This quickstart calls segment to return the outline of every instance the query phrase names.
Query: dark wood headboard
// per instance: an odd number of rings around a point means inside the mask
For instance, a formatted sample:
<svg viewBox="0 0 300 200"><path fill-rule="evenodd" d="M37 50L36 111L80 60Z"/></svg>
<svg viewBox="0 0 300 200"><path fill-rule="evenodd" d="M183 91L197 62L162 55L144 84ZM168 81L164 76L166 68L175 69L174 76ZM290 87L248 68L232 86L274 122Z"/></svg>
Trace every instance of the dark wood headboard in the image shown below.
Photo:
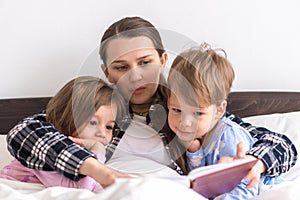
<svg viewBox="0 0 300 200"><path fill-rule="evenodd" d="M245 117L265 114L278 113L282 113L296 111L300 111L300 92L232 92L229 96L228 101L228 105L227 110L236 115L240 117ZM44 109L45 109L50 97L46 97L42 98L30 98L8 99L0 99L0 133L5 134L19 121L25 117L39 112Z"/></svg>
<svg viewBox="0 0 300 200"><path fill-rule="evenodd" d="M50 99L50 97L38 97L34 98L27 98L5 99L0 99L0 134L5 134L15 125L22 119L33 114L35 114L45 109L47 104Z"/></svg>
<svg viewBox="0 0 300 200"><path fill-rule="evenodd" d="M227 110L232 113L240 117L244 117L260 115L276 113L283 113L296 111L300 111L300 92L232 92L229 96L228 101L228 105Z"/></svg>

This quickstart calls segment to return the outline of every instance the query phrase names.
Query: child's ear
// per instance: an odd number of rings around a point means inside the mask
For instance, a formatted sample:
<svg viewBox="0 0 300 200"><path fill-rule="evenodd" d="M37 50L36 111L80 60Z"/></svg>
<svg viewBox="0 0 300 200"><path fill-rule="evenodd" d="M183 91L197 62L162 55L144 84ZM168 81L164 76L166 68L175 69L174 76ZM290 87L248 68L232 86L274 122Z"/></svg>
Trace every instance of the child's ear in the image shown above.
<svg viewBox="0 0 300 200"><path fill-rule="evenodd" d="M169 110L170 102L170 94L167 99L167 107Z"/></svg>
<svg viewBox="0 0 300 200"><path fill-rule="evenodd" d="M101 68L103 72L108 80L108 81L112 83L112 81L109 75L107 67L106 68L104 64L101 64Z"/></svg>
<svg viewBox="0 0 300 200"><path fill-rule="evenodd" d="M218 118L222 118L226 110L227 105L227 101L225 100L224 99L218 107L217 105L217 116Z"/></svg>

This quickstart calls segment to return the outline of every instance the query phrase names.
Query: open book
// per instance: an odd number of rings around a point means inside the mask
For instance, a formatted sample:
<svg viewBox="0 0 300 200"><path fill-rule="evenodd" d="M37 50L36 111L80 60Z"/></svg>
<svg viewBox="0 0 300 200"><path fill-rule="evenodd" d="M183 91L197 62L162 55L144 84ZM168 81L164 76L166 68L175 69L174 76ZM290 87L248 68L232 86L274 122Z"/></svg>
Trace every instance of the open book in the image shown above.
<svg viewBox="0 0 300 200"><path fill-rule="evenodd" d="M234 189L247 174L257 161L255 158L248 158L235 160L231 162L207 166L198 168L193 170L186 176L180 175L174 170L166 166L146 158L136 157L125 157L114 161L113 163L107 163L107 165L113 168L129 174L140 183L148 180L153 178L164 179L170 180L183 185L188 189L192 188L192 189L206 198L213 197L226 193ZM122 182L122 184L126 185L129 183L126 181L135 181L130 178L120 178L115 181L118 182Z"/></svg>
<svg viewBox="0 0 300 200"><path fill-rule="evenodd" d="M252 167L257 163L257 159L251 158L241 159L235 160L231 162L206 166L195 169L190 172L187 176L190 179L191 183L190 187L195 191L203 196L207 198L211 197L215 197L222 194L229 192L235 188L247 174Z"/></svg>

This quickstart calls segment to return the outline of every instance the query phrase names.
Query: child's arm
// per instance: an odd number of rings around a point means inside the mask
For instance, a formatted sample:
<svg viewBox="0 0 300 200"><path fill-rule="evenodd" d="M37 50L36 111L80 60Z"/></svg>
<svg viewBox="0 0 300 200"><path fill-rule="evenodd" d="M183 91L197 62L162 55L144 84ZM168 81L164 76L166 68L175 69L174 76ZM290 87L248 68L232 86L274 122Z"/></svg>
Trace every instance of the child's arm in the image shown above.
<svg viewBox="0 0 300 200"><path fill-rule="evenodd" d="M246 186L249 182L245 180L242 180L236 188L230 192L225 194L221 195L215 199L228 200L236 199L243 200L247 200L252 198L258 195L259 193L258 188L257 186L250 189L247 189Z"/></svg>
<svg viewBox="0 0 300 200"><path fill-rule="evenodd" d="M216 156L220 159L222 157L227 156L231 157L235 156L237 149L238 144L243 141L244 146L244 150L247 150L251 148L254 142L253 140L247 131L243 129L234 127L228 127L223 133L221 137L217 148L219 152L219 156ZM235 189L223 195L222 199L226 200L233 199L248 199L258 195L258 185L255 185L257 186L251 188L247 188L247 183L248 185L250 181L242 180ZM234 176L234 174L231 175Z"/></svg>

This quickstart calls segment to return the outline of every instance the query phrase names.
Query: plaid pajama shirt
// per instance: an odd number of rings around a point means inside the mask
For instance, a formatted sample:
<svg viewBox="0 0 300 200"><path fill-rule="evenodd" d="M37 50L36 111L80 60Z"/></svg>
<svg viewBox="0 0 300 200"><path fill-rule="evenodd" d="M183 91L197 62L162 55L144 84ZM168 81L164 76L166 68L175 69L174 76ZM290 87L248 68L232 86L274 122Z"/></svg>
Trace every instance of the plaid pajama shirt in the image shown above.
<svg viewBox="0 0 300 200"><path fill-rule="evenodd" d="M79 174L79 169L83 161L89 157L96 157L93 153L82 147L74 143L65 136L61 134L49 123L45 119L45 113L43 112L26 118L21 121L8 133L7 137L8 149L11 154L25 166L30 168L51 171L56 170L72 180L78 180L84 176ZM264 128L259 128L244 122L239 118L227 112L225 116L248 130L252 136L257 139L257 141L252 149L247 152L247 154L253 155L261 159L265 164L267 169L264 175L276 176L288 171L291 167L295 165L297 158L297 152L295 147L291 141L283 134L275 133ZM118 134L113 139L114 142L107 148L108 152L107 155L111 156L118 143L121 139L123 134Z"/></svg>

